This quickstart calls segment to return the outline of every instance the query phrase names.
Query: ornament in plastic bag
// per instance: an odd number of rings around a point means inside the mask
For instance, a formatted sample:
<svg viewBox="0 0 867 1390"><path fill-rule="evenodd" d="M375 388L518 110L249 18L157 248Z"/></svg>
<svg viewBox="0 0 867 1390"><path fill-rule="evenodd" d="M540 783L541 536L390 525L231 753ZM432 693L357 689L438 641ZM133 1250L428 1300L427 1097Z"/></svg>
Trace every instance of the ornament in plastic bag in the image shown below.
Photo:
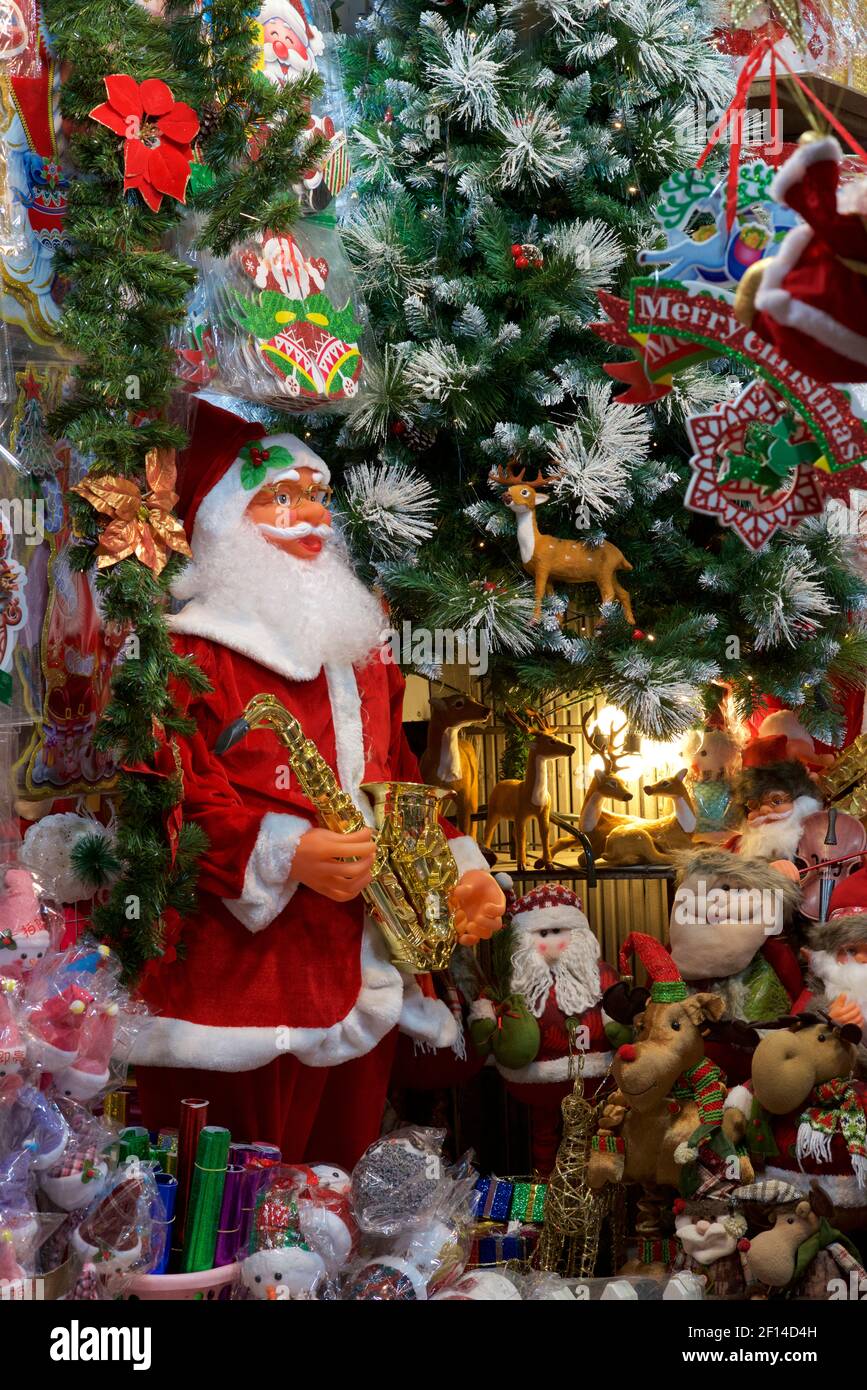
<svg viewBox="0 0 867 1390"><path fill-rule="evenodd" d="M22 1151L30 1154L34 1171L38 1173L55 1167L61 1159L69 1137L69 1126L54 1096L49 1092L39 1090L33 1085L26 1084L21 1086L12 1102L0 1110L0 1152L7 1154Z"/></svg>
<svg viewBox="0 0 867 1390"><path fill-rule="evenodd" d="M109 1178L109 1166L105 1153L112 1136L84 1107L65 1100L59 1104L69 1129L67 1141L59 1160L39 1174L39 1186L54 1206L65 1211L75 1211L90 1204L105 1191Z"/></svg>
<svg viewBox="0 0 867 1390"><path fill-rule="evenodd" d="M459 1164L445 1170L443 1180L438 1186L435 1204L429 1211L403 1230L389 1242L389 1254L405 1259L424 1276L428 1297L463 1274L472 1246L472 1230L477 1202L475 1186L477 1175L467 1155Z"/></svg>
<svg viewBox="0 0 867 1390"><path fill-rule="evenodd" d="M25 1271L18 1261L15 1244L12 1233L7 1229L0 1229L0 1296L4 1300L24 1300L27 1276Z"/></svg>
<svg viewBox="0 0 867 1390"><path fill-rule="evenodd" d="M97 835L102 836L109 843L113 842L113 831L91 816L69 811L46 815L28 827L24 835L21 848L21 858L51 893L58 903L74 903L92 899L95 888L80 878L72 861L72 851L82 839Z"/></svg>
<svg viewBox="0 0 867 1390"><path fill-rule="evenodd" d="M255 68L275 87L284 88L308 73L317 73L324 85L323 95L310 102L307 136L325 135L330 143L324 159L304 173L298 192L304 211L321 213L346 186L350 173L340 70L329 7L318 0L264 0L255 13L257 54ZM251 158L256 158L269 132L260 122L249 148Z"/></svg>
<svg viewBox="0 0 867 1390"><path fill-rule="evenodd" d="M110 1187L90 1207L71 1235L70 1248L84 1262L92 1262L100 1275L114 1275L148 1271L158 1264L163 1252L165 1233L162 1209L154 1174L150 1167L134 1161L131 1167L123 1166L114 1173Z"/></svg>
<svg viewBox="0 0 867 1390"><path fill-rule="evenodd" d="M14 1101L23 1082L22 1074L26 1061L26 1048L14 998L14 981L0 979L0 1117L4 1108Z"/></svg>
<svg viewBox="0 0 867 1390"><path fill-rule="evenodd" d="M427 1299L426 1278L411 1262L396 1256L388 1255L368 1261L351 1272L344 1283L341 1297L345 1301L423 1301Z"/></svg>
<svg viewBox="0 0 867 1390"><path fill-rule="evenodd" d="M24 980L41 961L57 950L65 926L62 911L44 889L40 878L26 866L0 864L0 879L2 886L0 893L0 977Z"/></svg>
<svg viewBox="0 0 867 1390"><path fill-rule="evenodd" d="M66 951L46 958L32 972L27 986L26 1010L27 1061L57 1075L75 1066L87 1036L85 1028L90 1010L96 1010L116 996L119 963L109 948L85 938Z"/></svg>
<svg viewBox="0 0 867 1390"><path fill-rule="evenodd" d="M307 224L290 234L265 233L234 251L228 260L207 262L207 282L220 384L226 391L272 405L279 410L306 412L336 407L356 397L363 381L362 328L352 301L353 279L334 229L317 226L315 241Z"/></svg>
<svg viewBox="0 0 867 1390"><path fill-rule="evenodd" d="M393 1236L423 1220L436 1209L444 1183L449 1181L441 1154L445 1130L406 1126L378 1139L365 1151L353 1171L351 1192L353 1209L360 1229L367 1234Z"/></svg>
<svg viewBox="0 0 867 1390"><path fill-rule="evenodd" d="M249 1253L241 1263L241 1282L249 1297L258 1300L314 1299L327 1277L327 1262L323 1255L308 1242L301 1230L298 1196L306 1190L304 1170L278 1166L270 1171L268 1180L258 1194L250 1239Z"/></svg>
<svg viewBox="0 0 867 1390"><path fill-rule="evenodd" d="M478 1269L464 1275L454 1283L434 1295L432 1301L521 1301L521 1294L514 1281L497 1271Z"/></svg>

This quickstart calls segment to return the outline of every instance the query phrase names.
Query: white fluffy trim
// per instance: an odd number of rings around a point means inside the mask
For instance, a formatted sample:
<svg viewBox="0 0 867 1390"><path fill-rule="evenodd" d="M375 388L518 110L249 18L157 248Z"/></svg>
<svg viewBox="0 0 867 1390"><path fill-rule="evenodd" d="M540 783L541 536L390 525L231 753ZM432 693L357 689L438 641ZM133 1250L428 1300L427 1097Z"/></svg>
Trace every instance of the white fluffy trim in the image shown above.
<svg viewBox="0 0 867 1390"><path fill-rule="evenodd" d="M782 203L787 201L787 194L791 188L802 181L807 171L813 164L830 160L837 163L841 162L842 156L841 148L835 137L829 137L800 146L779 171L772 182L770 192L775 201Z"/></svg>
<svg viewBox="0 0 867 1390"><path fill-rule="evenodd" d="M867 364L867 338L842 324L824 311L793 297L782 285L783 279L797 264L813 237L812 228L801 224L787 234L777 255L769 259L755 301L756 308L779 324L793 329L855 362Z"/></svg>
<svg viewBox="0 0 867 1390"><path fill-rule="evenodd" d="M327 1028L300 1028L283 1025L264 1027L219 1027L159 1016L135 1039L129 1061L138 1065L185 1067L237 1072L260 1068L284 1053L293 1053L304 1065L320 1067L337 1065L368 1053L400 1020L403 1008L405 978L389 963L380 933L372 922L365 922L361 951L361 989L353 1007L343 1019Z"/></svg>
<svg viewBox="0 0 867 1390"><path fill-rule="evenodd" d="M544 929L551 930L573 930L579 928L589 929L589 920L580 909L565 905L533 908L513 916L512 923L522 931L533 932Z"/></svg>
<svg viewBox="0 0 867 1390"><path fill-rule="evenodd" d="M472 869L481 869L489 872L489 866L474 838L468 835L453 838L448 841L449 846L457 865L460 876Z"/></svg>
<svg viewBox="0 0 867 1390"><path fill-rule="evenodd" d="M549 1084L567 1080L569 1075L569 1057L565 1057L533 1062L520 1069L510 1069L498 1064L497 1068L504 1080L522 1084ZM589 1052L584 1055L583 1075L588 1079L603 1076L608 1070L613 1059L612 1052Z"/></svg>
<svg viewBox="0 0 867 1390"><path fill-rule="evenodd" d="M399 1022L400 1031L418 1042L422 1042L435 1049L451 1047L457 1042L459 1030L456 1018L442 1001L425 996L413 976L405 976L403 1005Z"/></svg>
<svg viewBox="0 0 867 1390"><path fill-rule="evenodd" d="M751 1092L743 1085L737 1085L729 1091L724 1103L724 1109L736 1108L743 1114L748 1117L751 1113L753 1097Z"/></svg>
<svg viewBox="0 0 867 1390"><path fill-rule="evenodd" d="M313 825L308 819L292 815L268 812L263 816L256 842L247 864L241 899L223 900L224 906L253 933L263 930L284 910L299 885L289 881L292 863L299 840Z"/></svg>
<svg viewBox="0 0 867 1390"><path fill-rule="evenodd" d="M769 1166L762 1173L762 1178L775 1178L797 1187L801 1193L808 1195L812 1182L818 1182L836 1207L854 1208L867 1206L867 1194L854 1175L843 1176L805 1173L798 1171Z"/></svg>

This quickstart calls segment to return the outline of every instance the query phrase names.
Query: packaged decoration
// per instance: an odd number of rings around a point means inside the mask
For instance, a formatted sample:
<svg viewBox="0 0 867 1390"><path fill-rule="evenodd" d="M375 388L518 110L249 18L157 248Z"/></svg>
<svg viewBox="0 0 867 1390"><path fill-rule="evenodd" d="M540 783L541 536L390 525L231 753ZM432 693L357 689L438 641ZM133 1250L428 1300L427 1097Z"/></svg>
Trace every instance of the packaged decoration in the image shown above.
<svg viewBox="0 0 867 1390"><path fill-rule="evenodd" d="M444 1183L450 1182L441 1153L445 1130L406 1126L376 1140L364 1153L353 1171L351 1189L353 1211L361 1231L368 1235L393 1236L415 1226L434 1213L441 1198Z"/></svg>
<svg viewBox="0 0 867 1390"><path fill-rule="evenodd" d="M218 375L216 384L231 393L287 411L305 412L336 407L356 398L363 383L365 349L358 307L353 301L354 281L334 227L312 226L302 222L291 234L264 233L240 246L225 260L204 259L203 267Z"/></svg>
<svg viewBox="0 0 867 1390"><path fill-rule="evenodd" d="M84 938L64 952L47 955L31 973L26 990L26 1032L28 1061L56 1077L76 1067L79 1057L89 1046L95 1049L93 1061L82 1060L82 1068L102 1067L100 1029L94 1035L95 1015L106 1013L106 1006L116 999L118 988L119 962L109 949L88 938ZM104 1022L100 1026L103 1033L108 1025ZM92 1071L91 1076L102 1075Z"/></svg>
<svg viewBox="0 0 867 1390"><path fill-rule="evenodd" d="M166 1228L154 1173L148 1164L134 1163L128 1167L124 1164L114 1173L109 1188L93 1202L71 1233L70 1248L83 1264L92 1262L101 1276L147 1272L161 1261Z"/></svg>
<svg viewBox="0 0 867 1390"><path fill-rule="evenodd" d="M87 1206L103 1193L109 1181L109 1163L106 1153L112 1137L109 1131L84 1107L72 1101L64 1101L60 1107L69 1132L61 1155L39 1175L39 1187L55 1208L70 1212Z"/></svg>
<svg viewBox="0 0 867 1390"><path fill-rule="evenodd" d="M45 890L39 876L26 867L9 863L0 865L0 978L23 980L39 963L58 950L64 927L64 919L61 909Z"/></svg>
<svg viewBox="0 0 867 1390"><path fill-rule="evenodd" d="M258 1194L250 1238L249 1250L241 1265L241 1283L247 1297L259 1300L313 1299L319 1296L330 1274L334 1275L351 1254L356 1242L356 1232L346 1195L310 1184L307 1170L279 1165L269 1171L267 1181Z"/></svg>

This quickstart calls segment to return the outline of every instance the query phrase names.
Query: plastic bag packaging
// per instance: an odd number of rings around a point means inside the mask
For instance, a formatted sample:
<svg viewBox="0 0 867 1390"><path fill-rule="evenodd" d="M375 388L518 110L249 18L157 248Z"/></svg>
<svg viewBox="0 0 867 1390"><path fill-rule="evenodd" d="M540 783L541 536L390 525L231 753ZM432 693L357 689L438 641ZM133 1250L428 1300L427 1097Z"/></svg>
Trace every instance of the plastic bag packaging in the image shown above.
<svg viewBox="0 0 867 1390"><path fill-rule="evenodd" d="M103 1194L109 1184L109 1163L105 1152L112 1138L108 1130L83 1106L71 1101L64 1100L57 1102L69 1129L67 1141L58 1160L39 1174L39 1188L55 1207L68 1212L75 1211L88 1205Z"/></svg>
<svg viewBox="0 0 867 1390"><path fill-rule="evenodd" d="M354 279L334 227L310 225L310 218L285 235L265 233L243 244L224 260L203 256L203 270L220 388L286 412L306 412L343 408L357 399L364 386L366 360L370 350L364 329L365 310L357 298Z"/></svg>
<svg viewBox="0 0 867 1390"><path fill-rule="evenodd" d="M445 1130L417 1127L399 1128L374 1142L364 1153L353 1171L351 1190L352 1205L360 1230L367 1235L393 1236L430 1218L436 1210L442 1195L443 1184L450 1181L441 1151Z"/></svg>
<svg viewBox="0 0 867 1390"><path fill-rule="evenodd" d="M18 980L25 984L34 969L57 953L64 928L64 917L61 909L45 889L40 878L29 869L19 864L0 864L0 973L0 979Z"/></svg>
<svg viewBox="0 0 867 1390"><path fill-rule="evenodd" d="M461 1276L470 1257L476 1196L474 1189L476 1173L465 1161L460 1167L445 1170L444 1181L440 1184L435 1204L428 1214L420 1217L388 1242L388 1253L405 1259L424 1276L428 1296Z"/></svg>
<svg viewBox="0 0 867 1390"><path fill-rule="evenodd" d="M154 1172L151 1165L132 1160L115 1171L106 1190L89 1206L82 1219L71 1231L70 1250L84 1265L91 1261L102 1279L108 1281L109 1291L116 1295L123 1280L137 1273L145 1273L159 1264L163 1255L166 1230Z"/></svg>
<svg viewBox="0 0 867 1390"><path fill-rule="evenodd" d="M19 1152L28 1153L35 1174L49 1170L59 1163L69 1138L69 1127L54 1095L29 1084L22 1084L11 1102L0 1107L0 1154L13 1155Z"/></svg>
<svg viewBox="0 0 867 1390"><path fill-rule="evenodd" d="M39 45L38 14L36 0L0 0L0 67L5 75L32 77L38 75L41 65Z"/></svg>
<svg viewBox="0 0 867 1390"><path fill-rule="evenodd" d="M269 1170L267 1180L258 1193L247 1253L241 1264L239 1297L274 1301L316 1299L323 1295L327 1285L356 1248L357 1232L349 1205L348 1195L310 1182L309 1169L279 1166Z"/></svg>
<svg viewBox="0 0 867 1390"><path fill-rule="evenodd" d="M432 1301L520 1301L522 1296L518 1286L518 1281L497 1270L478 1269L464 1274L454 1282L434 1294Z"/></svg>
<svg viewBox="0 0 867 1390"><path fill-rule="evenodd" d="M330 143L326 157L304 174L301 185L297 190L304 212L320 213L338 197L348 183L350 172L340 69L329 6L319 0L264 0L256 14L256 69L273 85L283 88L308 72L318 73L325 90L310 105L309 135L325 134ZM259 129L250 150L252 157L269 132Z"/></svg>
<svg viewBox="0 0 867 1390"><path fill-rule="evenodd" d="M88 1070L85 1048L92 1047L97 1061L103 1060L93 1037L94 1026L98 1022L104 1036L111 1014L110 1006L118 994L119 961L107 947L85 937L65 952L45 957L32 971L28 979L26 997L26 1033L28 1062L57 1076L75 1067L81 1055L83 1071Z"/></svg>
<svg viewBox="0 0 867 1390"><path fill-rule="evenodd" d="M344 1301L425 1301L427 1297L427 1282L423 1273L411 1262L398 1256L383 1255L357 1265L344 1277L340 1298Z"/></svg>

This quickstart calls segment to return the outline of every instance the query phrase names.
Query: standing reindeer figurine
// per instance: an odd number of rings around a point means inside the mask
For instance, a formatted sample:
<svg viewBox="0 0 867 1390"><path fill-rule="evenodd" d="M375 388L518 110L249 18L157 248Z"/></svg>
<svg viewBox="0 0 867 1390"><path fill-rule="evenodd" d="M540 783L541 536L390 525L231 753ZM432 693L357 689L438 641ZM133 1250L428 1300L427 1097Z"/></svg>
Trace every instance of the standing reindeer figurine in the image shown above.
<svg viewBox="0 0 867 1390"><path fill-rule="evenodd" d="M508 819L514 822L517 871L526 868L526 823L535 816L539 826L542 854L536 866L554 869L549 846L550 812L551 799L547 781L547 761L561 757L571 757L575 751L574 745L558 735L557 730L529 708L526 712L530 722L523 721L512 711L506 711L506 718L532 738L524 780L508 779L499 781L492 789L488 803L485 832L485 847L490 848L499 820Z"/></svg>
<svg viewBox="0 0 867 1390"><path fill-rule="evenodd" d="M472 832L472 818L478 807L478 758L472 743L460 736L463 730L475 724L484 724L490 716L489 707L460 692L452 695L430 698L431 715L428 730L427 747L420 760L420 768L424 783L449 790L454 795L456 822L464 835Z"/></svg>
<svg viewBox="0 0 867 1390"><path fill-rule="evenodd" d="M511 464L508 470L498 468L489 475L491 485L504 487L503 502L516 515L518 544L522 565L535 580L535 602L533 622L540 621L543 596L553 592L552 581L572 583L596 583L602 603L619 601L630 624L635 621L629 595L616 578L616 571L633 569L618 548L607 540L593 547L579 540L560 539L540 533L536 519L536 509L549 499L537 489L556 480L556 475L545 476L540 472L533 481L524 481L524 468L517 471Z"/></svg>

